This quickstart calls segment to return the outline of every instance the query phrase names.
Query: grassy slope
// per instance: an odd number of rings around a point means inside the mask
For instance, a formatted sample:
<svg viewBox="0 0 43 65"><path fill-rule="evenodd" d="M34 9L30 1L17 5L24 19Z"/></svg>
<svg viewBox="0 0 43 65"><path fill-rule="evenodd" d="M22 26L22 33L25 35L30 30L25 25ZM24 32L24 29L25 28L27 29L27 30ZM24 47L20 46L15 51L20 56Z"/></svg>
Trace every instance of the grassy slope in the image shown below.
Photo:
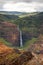
<svg viewBox="0 0 43 65"><path fill-rule="evenodd" d="M35 43L37 40L37 38L33 38L30 40L26 41L24 47L23 45L23 49L28 49L30 45Z"/></svg>
<svg viewBox="0 0 43 65"><path fill-rule="evenodd" d="M5 39L0 37L0 42L1 42L6 45L11 46L13 45L5 40Z"/></svg>

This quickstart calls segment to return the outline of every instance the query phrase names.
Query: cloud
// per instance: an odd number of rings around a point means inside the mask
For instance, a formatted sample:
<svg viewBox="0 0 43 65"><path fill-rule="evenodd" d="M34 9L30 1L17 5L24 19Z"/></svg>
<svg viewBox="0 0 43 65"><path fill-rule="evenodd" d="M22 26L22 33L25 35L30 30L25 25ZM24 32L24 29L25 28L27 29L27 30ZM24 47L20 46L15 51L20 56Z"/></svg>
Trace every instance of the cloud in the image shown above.
<svg viewBox="0 0 43 65"><path fill-rule="evenodd" d="M35 3L26 3L22 2L20 3L21 2L14 4L16 3L7 3L3 6L3 10L6 11L14 11L27 12L36 12L35 5Z"/></svg>
<svg viewBox="0 0 43 65"><path fill-rule="evenodd" d="M4 4L3 9L5 11L14 11L27 12L34 12L39 11L43 11L43 3L40 3L36 2L38 3L34 2L28 3L23 2L15 3L12 2Z"/></svg>
<svg viewBox="0 0 43 65"><path fill-rule="evenodd" d="M41 11L43 11L43 0L0 0L0 10L13 11L20 11L25 12L23 11L28 12Z"/></svg>
<svg viewBox="0 0 43 65"><path fill-rule="evenodd" d="M0 0L0 3L3 3L11 1L14 2L43 2L43 0Z"/></svg>

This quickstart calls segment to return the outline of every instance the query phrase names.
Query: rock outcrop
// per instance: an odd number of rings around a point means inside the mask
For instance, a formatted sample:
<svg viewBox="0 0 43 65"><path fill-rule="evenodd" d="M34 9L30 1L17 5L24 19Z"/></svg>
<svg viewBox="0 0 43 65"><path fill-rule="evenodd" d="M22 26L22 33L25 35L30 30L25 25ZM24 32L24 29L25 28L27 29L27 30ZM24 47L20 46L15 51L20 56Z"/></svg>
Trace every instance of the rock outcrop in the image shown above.
<svg viewBox="0 0 43 65"><path fill-rule="evenodd" d="M28 61L29 63L29 59L30 61L33 57L34 56L30 53L32 52L25 51L21 53L21 50L15 49L10 48L4 45L3 44L2 42L0 45L0 65L25 65Z"/></svg>
<svg viewBox="0 0 43 65"><path fill-rule="evenodd" d="M35 65L43 65L43 35L40 35L38 39L34 44L30 45L30 48L27 50L30 50L32 53L34 57L31 61L26 64L28 65L32 65L30 64Z"/></svg>
<svg viewBox="0 0 43 65"><path fill-rule="evenodd" d="M26 63L30 61L33 57L34 56L30 53L32 52L24 51L26 52L22 52L24 53L20 55L15 61L13 59L13 62L8 65L26 65Z"/></svg>

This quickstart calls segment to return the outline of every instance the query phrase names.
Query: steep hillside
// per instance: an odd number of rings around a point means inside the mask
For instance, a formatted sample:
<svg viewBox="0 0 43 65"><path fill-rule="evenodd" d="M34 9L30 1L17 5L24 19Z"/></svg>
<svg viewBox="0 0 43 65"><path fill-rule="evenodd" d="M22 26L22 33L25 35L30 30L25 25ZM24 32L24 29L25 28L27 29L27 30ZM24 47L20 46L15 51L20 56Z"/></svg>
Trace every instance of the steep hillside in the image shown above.
<svg viewBox="0 0 43 65"><path fill-rule="evenodd" d="M22 30L23 36L23 43L26 44L28 44L28 42L35 38L36 40L38 38L40 34L43 34L43 12L39 13L34 14L36 13L31 14L31 13L25 16L20 18L13 22L18 25L19 25L20 29ZM34 42L33 41L33 43L34 43ZM29 45L27 45L27 46L28 46Z"/></svg>
<svg viewBox="0 0 43 65"><path fill-rule="evenodd" d="M8 42L12 43L12 47L14 45L15 46L19 46L20 45L19 42L19 31L16 25L8 22L0 22L0 37L3 38Z"/></svg>
<svg viewBox="0 0 43 65"><path fill-rule="evenodd" d="M43 34L43 12L40 12L38 13L37 11L36 13L26 13L26 14L24 14L24 15L22 14L20 16L17 16L17 18L15 17L15 15L4 15L4 14L0 14L0 22L2 22L2 21L6 21L7 23L8 21L12 23L15 25L16 24L17 26L19 26L20 30L22 31L23 44L24 46L27 46L32 43L31 42L33 43L38 40L37 40L40 34ZM23 15L23 17L19 17ZM11 16L9 17L9 16ZM8 18L6 19L6 18ZM30 41L32 41L30 42ZM7 20L8 19L8 20Z"/></svg>

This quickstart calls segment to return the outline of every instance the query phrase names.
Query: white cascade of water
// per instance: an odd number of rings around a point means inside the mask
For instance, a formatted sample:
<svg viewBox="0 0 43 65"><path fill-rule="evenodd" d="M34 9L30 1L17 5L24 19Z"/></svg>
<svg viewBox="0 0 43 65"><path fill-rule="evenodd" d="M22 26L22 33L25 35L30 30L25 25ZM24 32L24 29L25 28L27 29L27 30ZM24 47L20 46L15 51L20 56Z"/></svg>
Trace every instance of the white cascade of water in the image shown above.
<svg viewBox="0 0 43 65"><path fill-rule="evenodd" d="M22 32L19 27L18 25L18 29L20 33L20 47L23 47L23 41L22 36Z"/></svg>
<svg viewBox="0 0 43 65"><path fill-rule="evenodd" d="M20 47L23 47L23 43L22 36L22 31L20 29Z"/></svg>

